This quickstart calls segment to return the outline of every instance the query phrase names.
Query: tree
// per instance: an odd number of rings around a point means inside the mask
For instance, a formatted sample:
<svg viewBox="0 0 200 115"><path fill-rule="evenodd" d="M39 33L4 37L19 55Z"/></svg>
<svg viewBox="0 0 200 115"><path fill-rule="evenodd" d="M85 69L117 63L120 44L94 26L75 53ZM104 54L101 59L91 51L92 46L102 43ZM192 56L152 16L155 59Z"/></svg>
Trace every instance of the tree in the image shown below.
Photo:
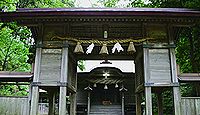
<svg viewBox="0 0 200 115"><path fill-rule="evenodd" d="M0 53L0 71L30 71L31 69L31 64L30 60L33 60L34 58L32 54L34 53L34 47L31 47L32 41L33 40L31 32L27 27L21 27L19 26L15 23L0 23L0 48L1 46ZM0 3L0 9L5 12L11 11L15 11L18 8L44 8L69 7L73 7L74 5L74 1L72 0L1 0ZM0 95L28 95L27 91L28 87L27 86L19 85L0 85Z"/></svg>

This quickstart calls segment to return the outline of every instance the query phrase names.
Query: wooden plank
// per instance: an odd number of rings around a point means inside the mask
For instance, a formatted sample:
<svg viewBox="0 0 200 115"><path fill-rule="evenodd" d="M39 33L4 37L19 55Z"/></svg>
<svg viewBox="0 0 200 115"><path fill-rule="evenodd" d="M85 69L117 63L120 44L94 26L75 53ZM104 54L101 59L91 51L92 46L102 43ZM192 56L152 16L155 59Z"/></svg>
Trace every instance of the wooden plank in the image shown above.
<svg viewBox="0 0 200 115"><path fill-rule="evenodd" d="M196 111L196 115L200 115L200 99L195 99L195 105Z"/></svg>
<svg viewBox="0 0 200 115"><path fill-rule="evenodd" d="M170 83L171 81L171 71L169 56L169 50L167 49L150 49L149 52L149 64L150 78L150 82L156 83L159 82L166 82Z"/></svg>
<svg viewBox="0 0 200 115"><path fill-rule="evenodd" d="M58 82L59 80L61 69L61 49L43 49L42 52L41 67L40 82L44 82L49 81Z"/></svg>

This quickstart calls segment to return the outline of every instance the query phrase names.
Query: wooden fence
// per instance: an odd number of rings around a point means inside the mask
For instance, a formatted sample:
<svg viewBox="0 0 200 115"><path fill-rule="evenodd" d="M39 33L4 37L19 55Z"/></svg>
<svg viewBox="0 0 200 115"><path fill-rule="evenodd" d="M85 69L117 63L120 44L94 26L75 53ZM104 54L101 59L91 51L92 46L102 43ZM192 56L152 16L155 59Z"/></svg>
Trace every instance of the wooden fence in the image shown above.
<svg viewBox="0 0 200 115"><path fill-rule="evenodd" d="M200 115L200 97L182 97L181 99L182 107L181 105L181 110L182 114L180 115Z"/></svg>
<svg viewBox="0 0 200 115"><path fill-rule="evenodd" d="M29 113L29 108L28 97L15 97L11 96L13 97L0 97L0 115L28 115Z"/></svg>

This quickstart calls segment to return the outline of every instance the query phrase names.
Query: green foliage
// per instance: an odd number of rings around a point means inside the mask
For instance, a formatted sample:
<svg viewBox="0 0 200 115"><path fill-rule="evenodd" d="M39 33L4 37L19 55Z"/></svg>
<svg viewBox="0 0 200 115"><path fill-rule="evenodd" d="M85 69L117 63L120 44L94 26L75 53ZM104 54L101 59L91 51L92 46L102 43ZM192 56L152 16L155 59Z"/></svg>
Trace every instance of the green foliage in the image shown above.
<svg viewBox="0 0 200 115"><path fill-rule="evenodd" d="M83 71L85 68L85 61L83 60L79 60L78 62L78 66L81 71Z"/></svg>
<svg viewBox="0 0 200 115"><path fill-rule="evenodd" d="M0 47L1 45L0 53L0 70L3 71L30 71L30 64L27 63L29 51L29 47L26 43L25 45L25 39L30 37L30 31L27 30L22 27L15 26L17 25L13 23L8 26L4 26L2 23L1 27L2 27L0 31ZM13 28L14 26L14 30Z"/></svg>
<svg viewBox="0 0 200 115"><path fill-rule="evenodd" d="M20 27L15 23L0 23L0 48L1 46L0 53L0 71L30 71L31 69L30 63L28 63L28 60L32 60L34 59L29 59L30 55L30 51L34 52L34 47L30 47L30 43L32 42L31 34L30 30L26 27ZM1 0L0 3L0 9L5 12L11 11L15 11L18 8L56 8L61 7L59 8L69 7L73 7L74 5L74 0ZM13 95L18 96L22 96L27 95L27 91L26 91L29 87L20 85L21 86L13 85L1 85L0 88L0 95L4 95L9 96ZM81 68L84 69L84 65L80 65Z"/></svg>
<svg viewBox="0 0 200 115"><path fill-rule="evenodd" d="M98 1L101 5L102 3L102 6L107 7L116 7L118 2L120 1L118 0L100 0Z"/></svg>
<svg viewBox="0 0 200 115"><path fill-rule="evenodd" d="M28 86L26 85L1 85L0 88L0 95L3 96L27 96L28 94L28 90L27 92Z"/></svg>

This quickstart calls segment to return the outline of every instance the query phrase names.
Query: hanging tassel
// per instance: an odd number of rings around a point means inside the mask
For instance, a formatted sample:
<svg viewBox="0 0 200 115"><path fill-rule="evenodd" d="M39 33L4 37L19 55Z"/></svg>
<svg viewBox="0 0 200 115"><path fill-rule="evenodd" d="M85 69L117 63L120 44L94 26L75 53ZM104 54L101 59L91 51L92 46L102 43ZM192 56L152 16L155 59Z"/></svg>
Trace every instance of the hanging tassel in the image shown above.
<svg viewBox="0 0 200 115"><path fill-rule="evenodd" d="M94 47L94 46L93 42L92 44L90 44L87 48L86 54L87 54L91 53Z"/></svg>
<svg viewBox="0 0 200 115"><path fill-rule="evenodd" d="M129 46L128 47L127 52L131 53L135 53L136 51L135 47L134 46L133 42L130 42Z"/></svg>
<svg viewBox="0 0 200 115"><path fill-rule="evenodd" d="M109 54L108 51L106 43L105 45L104 43L99 54Z"/></svg>
<svg viewBox="0 0 200 115"><path fill-rule="evenodd" d="M114 53L117 48L117 50L118 52L123 51L124 51L124 50L121 45L117 42L112 49L112 53Z"/></svg>
<svg viewBox="0 0 200 115"><path fill-rule="evenodd" d="M74 50L74 53L78 53L79 54L84 53L83 49L80 42L77 42L77 44Z"/></svg>

